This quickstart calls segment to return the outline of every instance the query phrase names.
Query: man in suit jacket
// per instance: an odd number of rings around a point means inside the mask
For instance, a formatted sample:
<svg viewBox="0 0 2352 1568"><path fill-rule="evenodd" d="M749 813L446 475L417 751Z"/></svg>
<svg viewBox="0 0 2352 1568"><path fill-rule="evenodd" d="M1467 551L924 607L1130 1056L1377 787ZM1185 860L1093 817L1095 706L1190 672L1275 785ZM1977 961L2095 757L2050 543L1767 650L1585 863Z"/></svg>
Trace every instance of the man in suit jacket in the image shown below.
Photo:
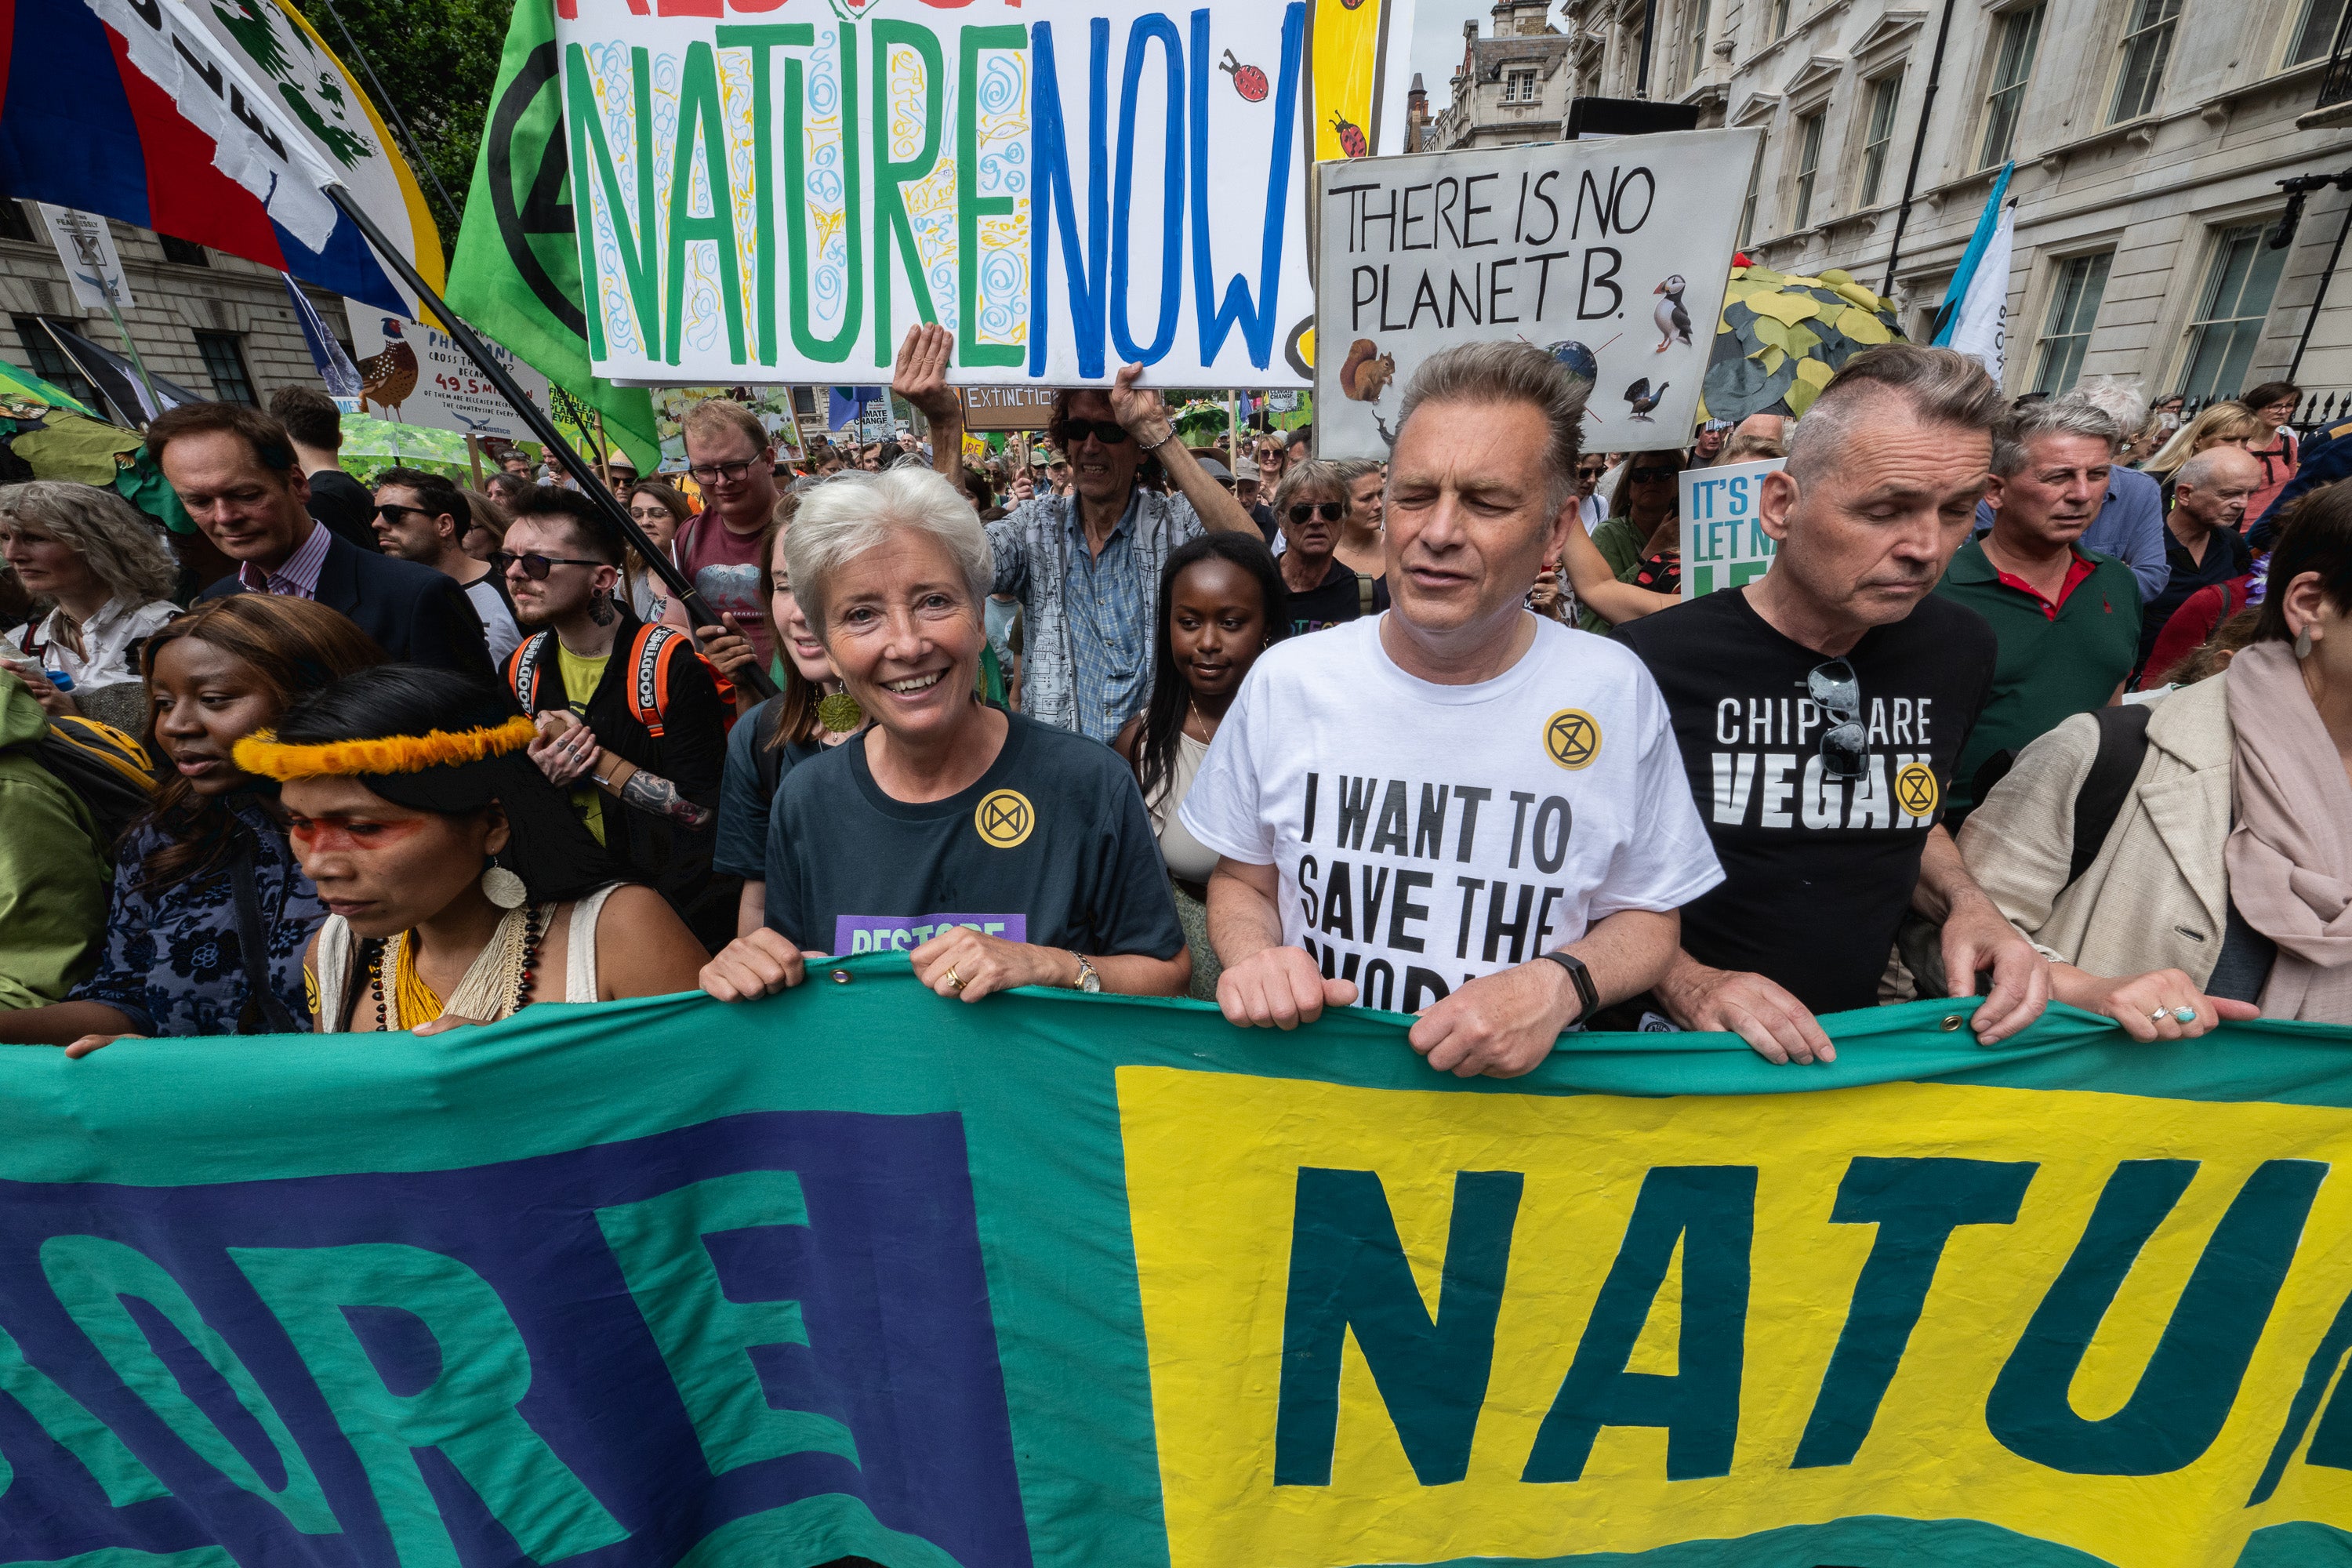
<svg viewBox="0 0 2352 1568"><path fill-rule="evenodd" d="M480 622L455 581L427 566L361 552L318 522L307 510L308 486L289 436L277 420L247 405L199 402L172 408L149 426L147 447L201 531L238 569L198 595L201 602L242 591L306 597L345 615L394 660L434 666L488 679L495 678Z"/></svg>

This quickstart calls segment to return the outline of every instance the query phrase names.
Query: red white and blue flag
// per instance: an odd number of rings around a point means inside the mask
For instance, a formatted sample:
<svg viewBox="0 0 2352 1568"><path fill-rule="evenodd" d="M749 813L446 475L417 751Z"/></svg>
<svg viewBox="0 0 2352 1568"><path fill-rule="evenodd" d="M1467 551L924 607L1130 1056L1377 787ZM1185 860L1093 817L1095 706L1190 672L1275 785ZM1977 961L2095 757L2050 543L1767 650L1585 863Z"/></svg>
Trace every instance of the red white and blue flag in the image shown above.
<svg viewBox="0 0 2352 1568"><path fill-rule="evenodd" d="M290 4L272 0L0 0L0 194L88 210L247 258L372 305L414 318L418 310L325 191L341 184L437 290L446 279L440 240L414 175L359 85Z"/></svg>

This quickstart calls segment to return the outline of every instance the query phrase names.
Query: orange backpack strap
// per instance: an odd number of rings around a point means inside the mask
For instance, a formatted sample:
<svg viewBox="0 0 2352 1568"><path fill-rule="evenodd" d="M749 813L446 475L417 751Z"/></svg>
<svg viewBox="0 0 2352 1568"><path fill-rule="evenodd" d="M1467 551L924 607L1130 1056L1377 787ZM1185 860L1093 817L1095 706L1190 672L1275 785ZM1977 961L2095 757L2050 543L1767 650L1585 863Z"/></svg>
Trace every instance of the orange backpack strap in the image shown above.
<svg viewBox="0 0 2352 1568"><path fill-rule="evenodd" d="M541 671L547 650L555 634L548 630L525 638L509 655L506 669L507 679L527 715L536 713Z"/></svg>
<svg viewBox="0 0 2352 1568"><path fill-rule="evenodd" d="M634 641L631 655L632 678L629 689L630 713L654 738L664 735L663 716L667 707L672 663L678 657L694 653L691 645L678 629L659 623L641 626Z"/></svg>

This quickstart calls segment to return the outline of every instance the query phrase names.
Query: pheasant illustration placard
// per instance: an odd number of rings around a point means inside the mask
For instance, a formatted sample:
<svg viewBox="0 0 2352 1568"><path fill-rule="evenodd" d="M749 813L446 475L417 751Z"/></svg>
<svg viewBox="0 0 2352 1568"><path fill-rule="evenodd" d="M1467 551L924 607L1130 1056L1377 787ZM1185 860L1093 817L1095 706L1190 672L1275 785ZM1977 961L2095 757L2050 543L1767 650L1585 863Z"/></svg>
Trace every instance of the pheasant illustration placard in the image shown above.
<svg viewBox="0 0 2352 1568"><path fill-rule="evenodd" d="M446 333L427 324L371 310L358 300L347 300L346 314L352 327L353 359L361 378L362 412L379 418L460 434L537 442L537 437ZM498 343L488 346L535 404L548 407L547 379Z"/></svg>
<svg viewBox="0 0 2352 1568"><path fill-rule="evenodd" d="M1723 129L1318 163L1318 292L1314 331L1318 449L1322 457L1385 458L1393 444L1402 396L1421 362L1444 348L1480 339L1526 342L1545 350L1589 384L1585 432L1587 447L1629 451L1687 444L1722 307L1741 199L1760 133L1751 129Z"/></svg>

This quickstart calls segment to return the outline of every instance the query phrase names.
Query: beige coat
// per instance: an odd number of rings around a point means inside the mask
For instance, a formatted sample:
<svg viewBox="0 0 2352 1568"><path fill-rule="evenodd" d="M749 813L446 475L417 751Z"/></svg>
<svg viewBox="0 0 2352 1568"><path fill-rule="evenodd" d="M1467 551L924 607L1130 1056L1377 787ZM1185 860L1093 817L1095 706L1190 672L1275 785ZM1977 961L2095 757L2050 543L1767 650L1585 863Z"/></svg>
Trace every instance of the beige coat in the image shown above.
<svg viewBox="0 0 2352 1568"><path fill-rule="evenodd" d="M2096 753L2097 726L2092 714L2074 716L2022 751L2011 773L1964 825L1958 842L1969 870L2007 917L2048 956L2102 976L2123 977L2161 968L2179 968L2202 988L2220 957L2229 903L2223 847L2231 828L2233 732L2227 715L2225 672L2158 700L2149 720L2147 752L2100 852L2077 882L2063 888L2072 856L2074 799Z"/></svg>

